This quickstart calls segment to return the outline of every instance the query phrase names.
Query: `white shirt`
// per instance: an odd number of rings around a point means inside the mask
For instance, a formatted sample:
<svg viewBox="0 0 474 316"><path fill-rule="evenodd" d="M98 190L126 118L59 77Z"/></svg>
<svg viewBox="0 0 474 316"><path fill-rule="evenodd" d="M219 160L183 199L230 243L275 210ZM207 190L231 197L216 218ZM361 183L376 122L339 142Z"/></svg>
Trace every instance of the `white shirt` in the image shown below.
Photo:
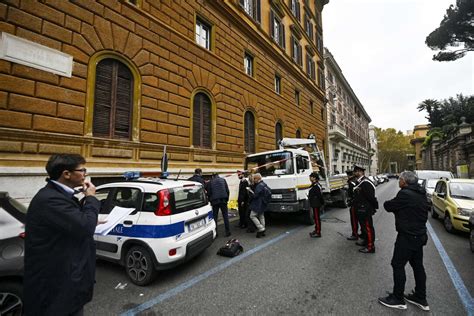
<svg viewBox="0 0 474 316"><path fill-rule="evenodd" d="M59 182L54 180L49 180L59 186L68 193L71 193L69 194L73 195L77 192L75 190Z"/></svg>

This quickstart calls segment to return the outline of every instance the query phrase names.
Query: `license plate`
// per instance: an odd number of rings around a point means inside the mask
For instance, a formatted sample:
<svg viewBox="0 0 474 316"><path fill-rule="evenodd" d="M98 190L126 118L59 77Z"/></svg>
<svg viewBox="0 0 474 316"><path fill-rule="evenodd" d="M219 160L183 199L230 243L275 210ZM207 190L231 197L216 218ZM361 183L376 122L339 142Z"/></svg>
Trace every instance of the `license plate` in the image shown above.
<svg viewBox="0 0 474 316"><path fill-rule="evenodd" d="M194 222L188 224L188 229L190 232L195 230L205 225L206 221L205 218L202 219L198 221Z"/></svg>
<svg viewBox="0 0 474 316"><path fill-rule="evenodd" d="M273 194L271 195L272 199L282 199L283 198L282 194Z"/></svg>

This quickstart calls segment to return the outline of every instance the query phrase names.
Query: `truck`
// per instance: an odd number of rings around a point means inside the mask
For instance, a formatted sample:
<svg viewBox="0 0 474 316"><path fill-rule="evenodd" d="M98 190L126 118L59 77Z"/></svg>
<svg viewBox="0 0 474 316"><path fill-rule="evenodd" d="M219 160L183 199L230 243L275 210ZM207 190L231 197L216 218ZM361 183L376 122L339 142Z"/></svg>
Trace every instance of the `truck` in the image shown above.
<svg viewBox="0 0 474 316"><path fill-rule="evenodd" d="M303 222L309 225L314 224L314 215L309 205L308 194L311 184L309 176L314 170L319 172L323 196L326 204L337 205L343 207L348 207L347 180L347 175L331 175L327 170L323 153L319 150L315 137L311 135L308 139L298 138L284 138L279 141L279 149L252 154L246 156L244 166L246 170L252 173L260 173L264 182L268 185L272 192L271 200L266 211L270 213L289 213L302 216Z"/></svg>

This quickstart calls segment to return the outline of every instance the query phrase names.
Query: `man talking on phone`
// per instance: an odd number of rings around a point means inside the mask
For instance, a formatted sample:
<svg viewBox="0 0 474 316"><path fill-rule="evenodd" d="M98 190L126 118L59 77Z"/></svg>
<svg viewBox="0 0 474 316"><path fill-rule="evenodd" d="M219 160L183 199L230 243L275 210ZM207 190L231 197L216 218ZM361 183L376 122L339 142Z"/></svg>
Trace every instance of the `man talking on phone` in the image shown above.
<svg viewBox="0 0 474 316"><path fill-rule="evenodd" d="M46 170L49 176L46 186L39 190L30 203L26 217L25 236L24 307L24 314L29 315L83 315L83 308L85 304L92 300L95 277L95 244L93 236L97 222L100 203L95 196L96 187L86 179L87 171L85 167L86 160L81 156L76 154L59 154L50 156L46 166ZM74 195L81 191L85 196L80 202Z"/></svg>

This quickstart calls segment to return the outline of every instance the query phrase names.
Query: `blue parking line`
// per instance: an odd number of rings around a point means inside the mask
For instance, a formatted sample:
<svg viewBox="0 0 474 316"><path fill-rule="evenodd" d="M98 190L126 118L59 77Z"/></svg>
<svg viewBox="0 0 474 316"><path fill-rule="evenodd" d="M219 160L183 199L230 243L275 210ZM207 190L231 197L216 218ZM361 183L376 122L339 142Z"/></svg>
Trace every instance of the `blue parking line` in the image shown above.
<svg viewBox="0 0 474 316"><path fill-rule="evenodd" d="M144 303L121 314L122 316L135 315L156 305L178 294L200 282L236 263L255 253L260 251L273 244L285 238L305 226L300 227L293 229L274 238L238 256L228 260L213 268L171 289L164 293L159 295Z"/></svg>
<svg viewBox="0 0 474 316"><path fill-rule="evenodd" d="M429 222L428 221L427 227L433 241L440 255L454 285L463 304L468 316L474 316L474 301L464 283L462 279L441 243Z"/></svg>

